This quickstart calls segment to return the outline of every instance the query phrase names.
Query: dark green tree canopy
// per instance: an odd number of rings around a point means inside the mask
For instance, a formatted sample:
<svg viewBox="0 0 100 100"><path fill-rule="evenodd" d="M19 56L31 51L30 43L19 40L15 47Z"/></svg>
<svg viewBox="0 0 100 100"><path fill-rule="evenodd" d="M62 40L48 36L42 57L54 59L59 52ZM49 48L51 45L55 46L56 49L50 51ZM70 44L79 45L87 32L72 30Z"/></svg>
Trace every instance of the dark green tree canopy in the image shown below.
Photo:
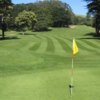
<svg viewBox="0 0 100 100"><path fill-rule="evenodd" d="M24 9L24 11L19 13L15 20L15 22L19 29L24 29L25 28L32 29L33 28L35 23L36 23L37 19L36 21L36 16L34 12L29 11L25 11Z"/></svg>
<svg viewBox="0 0 100 100"><path fill-rule="evenodd" d="M0 0L0 26L2 30L2 37L4 40L5 36L4 38L5 34L4 33L7 27L7 23L5 21L6 18L9 14L9 9L13 8L11 7L12 3L12 1L10 0Z"/></svg>
<svg viewBox="0 0 100 100"><path fill-rule="evenodd" d="M87 6L89 13L93 15L94 17L94 24L96 31L97 35L99 35L100 33L100 0L84 0L88 3Z"/></svg>
<svg viewBox="0 0 100 100"><path fill-rule="evenodd" d="M46 1L34 2L36 3L22 4L14 5L13 12L13 14L12 15L16 17L18 14L18 13L24 11L22 10L30 11L34 12L36 14L37 18L38 25L40 21L41 22L45 23L46 24L42 24L48 26L48 27L50 26L61 27L68 26L68 25L73 23L74 15L74 13L72 11L70 6L66 3L60 2L62 1L52 0L44 0Z"/></svg>
<svg viewBox="0 0 100 100"><path fill-rule="evenodd" d="M97 14L98 12L99 10L100 12L100 0L84 0L87 1L88 5L87 3L88 10L89 8L89 13L93 14Z"/></svg>
<svg viewBox="0 0 100 100"><path fill-rule="evenodd" d="M3 8L8 9L9 9L10 5L12 5L12 1L10 0L0 0L0 9L5 9Z"/></svg>

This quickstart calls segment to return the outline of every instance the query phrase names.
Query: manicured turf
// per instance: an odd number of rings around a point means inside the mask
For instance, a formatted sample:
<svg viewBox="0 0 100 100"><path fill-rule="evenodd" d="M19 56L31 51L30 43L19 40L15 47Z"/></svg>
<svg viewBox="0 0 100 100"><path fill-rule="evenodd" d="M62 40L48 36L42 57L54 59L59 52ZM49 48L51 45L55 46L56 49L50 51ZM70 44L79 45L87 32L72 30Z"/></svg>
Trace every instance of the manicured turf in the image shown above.
<svg viewBox="0 0 100 100"><path fill-rule="evenodd" d="M10 31L6 33L6 37L9 37L5 40L0 40L0 100L99 100L100 98L100 39L97 37L93 37L92 33L94 32L94 29L90 27L84 26L77 26L73 29L69 28L55 28L51 31L47 32L26 32L25 36L18 32ZM72 97L70 97L69 87L71 74L70 72L71 64L71 57L72 51L71 53L72 41L73 37L75 37L79 48L79 52L74 59L74 88Z"/></svg>

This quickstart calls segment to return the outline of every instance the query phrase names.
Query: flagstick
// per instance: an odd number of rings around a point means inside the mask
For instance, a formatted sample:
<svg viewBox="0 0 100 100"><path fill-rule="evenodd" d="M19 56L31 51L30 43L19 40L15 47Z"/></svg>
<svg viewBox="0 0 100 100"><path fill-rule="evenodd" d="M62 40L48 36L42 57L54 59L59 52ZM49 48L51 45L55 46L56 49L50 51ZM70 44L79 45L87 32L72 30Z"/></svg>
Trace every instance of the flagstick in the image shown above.
<svg viewBox="0 0 100 100"><path fill-rule="evenodd" d="M73 72L74 64L74 60L72 56L72 62L71 75L71 81L69 86L70 92L71 97L72 97L73 89Z"/></svg>
<svg viewBox="0 0 100 100"><path fill-rule="evenodd" d="M73 76L74 72L73 74L74 70L74 58L75 54L77 54L79 50L78 49L75 39L73 39L72 50L72 62L71 75L71 82L69 86L70 90L70 94L72 98L73 89L74 85L73 87L73 80L74 80Z"/></svg>
<svg viewBox="0 0 100 100"><path fill-rule="evenodd" d="M71 75L71 94L72 96L73 88L73 74L74 68L73 70L74 66L74 60L72 56L72 67L71 72L72 70Z"/></svg>

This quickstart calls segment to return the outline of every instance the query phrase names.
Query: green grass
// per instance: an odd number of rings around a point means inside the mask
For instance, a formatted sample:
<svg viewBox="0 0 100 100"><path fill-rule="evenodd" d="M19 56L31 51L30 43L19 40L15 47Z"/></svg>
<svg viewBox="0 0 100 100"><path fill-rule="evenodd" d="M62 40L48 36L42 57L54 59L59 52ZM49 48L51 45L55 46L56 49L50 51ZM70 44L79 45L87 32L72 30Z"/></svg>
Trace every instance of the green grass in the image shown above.
<svg viewBox="0 0 100 100"><path fill-rule="evenodd" d="M90 27L84 26L77 26L73 29L69 28L55 28L51 31L47 32L32 32L28 31L27 30L26 35L21 35L20 33L12 31L6 32L6 37L11 37L5 40L0 40L0 100L99 100L100 98L100 78L99 80L100 74L100 43L100 39L88 34L94 32L94 29ZM72 41L73 37L75 37L79 48L79 52L74 59L74 88L72 97L70 97L69 87L71 74L71 53Z"/></svg>

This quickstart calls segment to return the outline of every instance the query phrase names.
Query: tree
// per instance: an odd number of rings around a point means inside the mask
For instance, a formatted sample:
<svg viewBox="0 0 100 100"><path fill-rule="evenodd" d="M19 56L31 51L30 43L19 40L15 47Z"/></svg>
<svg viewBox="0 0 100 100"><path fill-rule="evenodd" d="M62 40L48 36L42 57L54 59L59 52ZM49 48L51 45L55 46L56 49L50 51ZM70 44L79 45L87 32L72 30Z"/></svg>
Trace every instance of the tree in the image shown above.
<svg viewBox="0 0 100 100"><path fill-rule="evenodd" d="M47 31L48 29L52 24L52 16L50 11L49 2L45 1L37 3L33 4L35 5L34 12L36 13L37 17L37 23L36 23L34 28L36 32L37 31Z"/></svg>
<svg viewBox="0 0 100 100"><path fill-rule="evenodd" d="M13 8L11 7L12 3L11 0L0 0L0 19L1 17L0 21L2 32L2 37L4 40L5 36L5 32L7 27L7 23L5 22L6 16L7 16L9 12L8 11Z"/></svg>
<svg viewBox="0 0 100 100"><path fill-rule="evenodd" d="M53 22L53 26L55 27L59 27L70 26L68 25L72 24L72 17L73 13L70 6L66 3L64 3L60 1L53 1L51 0L51 13Z"/></svg>
<svg viewBox="0 0 100 100"><path fill-rule="evenodd" d="M37 21L35 13L30 11L25 11L25 10L21 12L20 12L16 18L15 17L15 22L18 27L18 30L21 30L26 28L31 29L33 29L36 22Z"/></svg>
<svg viewBox="0 0 100 100"><path fill-rule="evenodd" d="M69 24L72 24L74 19L74 13L72 11L70 6L66 3L64 3L58 0L45 0L43 1L36 2L34 3L24 4L20 4L14 5L13 12L13 14L12 14L14 18L18 15L18 13L22 12L23 10L30 11L35 13L37 17L37 23L35 25L35 29L39 29L40 27L40 30L44 30L45 31L44 29L48 30L47 29L52 26L56 27L60 27L69 26Z"/></svg>
<svg viewBox="0 0 100 100"><path fill-rule="evenodd" d="M88 5L87 3L88 10L91 15L93 15L95 20L94 19L94 24L96 31L97 35L100 35L100 0L84 0L87 1Z"/></svg>

